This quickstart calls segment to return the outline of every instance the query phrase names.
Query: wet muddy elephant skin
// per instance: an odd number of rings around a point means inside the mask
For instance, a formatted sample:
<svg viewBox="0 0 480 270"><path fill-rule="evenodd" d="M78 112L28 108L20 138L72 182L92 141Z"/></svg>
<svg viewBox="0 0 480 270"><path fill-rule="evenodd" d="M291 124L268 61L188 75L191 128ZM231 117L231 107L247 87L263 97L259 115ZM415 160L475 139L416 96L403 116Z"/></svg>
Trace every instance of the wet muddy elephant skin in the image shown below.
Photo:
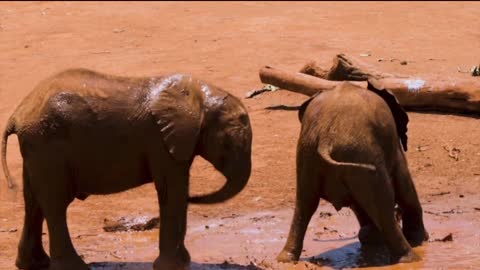
<svg viewBox="0 0 480 270"><path fill-rule="evenodd" d="M84 261L77 255L70 238L66 222L66 209L75 198L83 199L92 194L109 194L122 191L153 181L157 190L161 210L160 253L154 264L154 269L189 269L190 256L184 244L188 203L217 203L225 201L239 193L246 186L251 170L251 149L252 133L247 111L238 99L224 91L187 75L177 74L163 77L133 78L107 75L84 69L72 69L57 74L40 83L19 105L8 121L2 140L2 164L10 187L14 186L7 167L6 158L7 137L11 134L17 134L24 163L23 180L25 207L25 219L16 264L20 269L36 269L47 266L53 270L72 270L89 269ZM201 155L226 177L227 183L220 189L212 193L194 197L188 196L189 170L195 155ZM46 218L50 240L50 259L42 247L42 222Z"/></svg>
<svg viewBox="0 0 480 270"><path fill-rule="evenodd" d="M287 241L277 260L285 262L298 260L302 250L305 233L311 217L317 208L320 198L327 200L338 210L344 207L351 207L356 215L361 227L358 237L363 245L383 239L391 251L393 262L407 262L421 259L412 250L411 246L418 245L429 238L423 224L422 209L408 167L404 152L407 143L406 128L408 117L397 103L394 97L384 90L378 90L369 84L370 91L345 82L332 91L324 92L312 98L303 104L299 112L299 118L302 124L297 150L297 188L295 212ZM403 225L402 230L396 222L394 207L397 202L403 213Z"/></svg>

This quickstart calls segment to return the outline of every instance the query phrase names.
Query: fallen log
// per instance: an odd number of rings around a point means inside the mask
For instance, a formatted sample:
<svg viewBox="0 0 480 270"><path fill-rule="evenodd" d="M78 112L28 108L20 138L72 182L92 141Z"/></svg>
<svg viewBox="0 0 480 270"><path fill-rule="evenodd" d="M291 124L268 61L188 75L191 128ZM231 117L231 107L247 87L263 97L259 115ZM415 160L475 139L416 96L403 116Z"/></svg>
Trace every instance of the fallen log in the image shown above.
<svg viewBox="0 0 480 270"><path fill-rule="evenodd" d="M386 89L393 93L403 107L408 110L421 111L431 111L480 115L480 80L460 80L456 79L446 80L426 80L418 78L400 78L393 75L383 76L379 73L373 74L370 69L367 79L376 89ZM267 66L260 70L260 78L262 82L274 85L283 89L311 96L320 91L332 90L341 82L327 80L301 73L284 71ZM352 82L366 88L367 82ZM355 72L355 76L365 71L365 70ZM349 76L347 78L351 79L356 77Z"/></svg>
<svg viewBox="0 0 480 270"><path fill-rule="evenodd" d="M332 90L340 83L335 81L331 81L300 73L295 73L282 70L274 68L267 66L260 69L260 78L262 82L276 86L282 89L288 90L309 96L312 96L318 92L323 91ZM365 82L351 82L362 87L367 88L367 83Z"/></svg>

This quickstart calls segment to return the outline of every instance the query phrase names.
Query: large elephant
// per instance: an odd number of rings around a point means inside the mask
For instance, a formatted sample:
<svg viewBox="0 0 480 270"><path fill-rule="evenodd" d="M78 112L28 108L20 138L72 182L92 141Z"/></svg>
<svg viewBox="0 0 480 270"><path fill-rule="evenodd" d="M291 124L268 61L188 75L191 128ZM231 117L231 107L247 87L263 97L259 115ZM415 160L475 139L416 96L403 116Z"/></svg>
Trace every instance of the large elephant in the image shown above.
<svg viewBox="0 0 480 270"><path fill-rule="evenodd" d="M66 221L66 209L74 198L84 199L91 194L112 194L153 181L158 194L161 224L160 233L159 256L154 263L154 269L189 269L190 256L184 244L188 203L218 203L229 199L241 191L247 183L251 170L251 149L252 133L249 117L245 108L237 98L218 88L186 75L178 74L162 77L136 78L113 76L84 69L72 69L60 73L43 81L22 101L8 121L2 143L2 163L10 188L13 184L6 163L6 148L8 135L17 134L24 163L23 180L25 207L25 219L16 264L20 269L36 269L49 265L51 270L81 270L89 268L75 251L70 238ZM200 155L214 165L227 179L226 183L221 189L208 195L189 197L188 192L190 168L195 155ZM50 240L50 259L42 247L42 222L46 218Z"/></svg>
<svg viewBox="0 0 480 270"><path fill-rule="evenodd" d="M392 259L396 262L407 262L420 259L412 250L411 245L418 245L429 238L423 224L422 209L408 167L404 152L407 145L407 129L408 117L396 101L395 97L384 90L378 90L369 82L369 90L344 82L333 90L319 94L306 101L299 110L299 119L302 125L297 148L297 176L296 203L294 215L287 241L277 260L287 262L298 260L302 250L305 233L309 222L318 205L320 198L327 200L338 210L344 207L351 207L360 223L359 240L364 244L384 239L392 254ZM403 233L396 221L394 207L397 202L403 213Z"/></svg>

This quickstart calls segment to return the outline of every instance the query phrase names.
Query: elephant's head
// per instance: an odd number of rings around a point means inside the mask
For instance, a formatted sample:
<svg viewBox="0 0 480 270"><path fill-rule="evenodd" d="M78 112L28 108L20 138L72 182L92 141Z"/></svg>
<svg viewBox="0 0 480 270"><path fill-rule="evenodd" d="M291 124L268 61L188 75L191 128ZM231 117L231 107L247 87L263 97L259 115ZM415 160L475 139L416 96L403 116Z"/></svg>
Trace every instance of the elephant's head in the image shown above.
<svg viewBox="0 0 480 270"><path fill-rule="evenodd" d="M241 191L247 183L251 172L251 153L252 133L248 113L240 100L226 92L185 75L175 75L165 78L152 89L160 89L159 105L152 108L154 114L160 124L164 141L171 155L178 160L191 161L195 155L200 155L208 161L227 178L226 184L219 190L210 194L192 197L188 200L193 203L204 204L218 203L229 199Z"/></svg>
<svg viewBox="0 0 480 270"><path fill-rule="evenodd" d="M232 197L241 191L246 185L251 173L251 154L252 134L250 122L248 114L245 108L239 99L221 90L203 84L201 88L204 98L204 124L200 136L200 141L197 147L198 154L213 164L215 168L223 174L227 180L226 184L219 190L213 193L204 196L192 197L190 201L196 203L215 203L224 201Z"/></svg>

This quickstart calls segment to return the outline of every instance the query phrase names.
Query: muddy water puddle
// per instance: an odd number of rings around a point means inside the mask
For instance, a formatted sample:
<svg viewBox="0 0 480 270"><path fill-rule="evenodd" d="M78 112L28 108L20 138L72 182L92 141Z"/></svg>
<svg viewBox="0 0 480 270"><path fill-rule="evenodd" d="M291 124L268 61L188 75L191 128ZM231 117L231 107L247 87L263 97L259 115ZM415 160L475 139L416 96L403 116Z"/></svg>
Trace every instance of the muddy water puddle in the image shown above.
<svg viewBox="0 0 480 270"><path fill-rule="evenodd" d="M389 265L389 255L385 247L362 248L357 239L358 225L353 213L347 208L337 212L329 204L323 204L316 212L309 226L305 239L301 262L295 265L276 263L275 258L285 242L293 211L289 210L282 210L221 217L213 219L201 217L191 217L188 228L186 244L191 253L193 262L191 266L192 270L235 269L315 269L323 267L335 269L365 267L370 268L405 269L479 269L480 265L480 212L473 208L457 213L448 214L449 210L440 211L432 206L425 215L425 222L430 235L430 240L414 250L424 259L417 263ZM148 231L133 232L102 233L94 237L85 237L78 240L77 247L87 262L96 262L92 266L93 270L134 269L152 269L152 262L158 254L158 229ZM450 234L452 235L452 241L440 241Z"/></svg>

